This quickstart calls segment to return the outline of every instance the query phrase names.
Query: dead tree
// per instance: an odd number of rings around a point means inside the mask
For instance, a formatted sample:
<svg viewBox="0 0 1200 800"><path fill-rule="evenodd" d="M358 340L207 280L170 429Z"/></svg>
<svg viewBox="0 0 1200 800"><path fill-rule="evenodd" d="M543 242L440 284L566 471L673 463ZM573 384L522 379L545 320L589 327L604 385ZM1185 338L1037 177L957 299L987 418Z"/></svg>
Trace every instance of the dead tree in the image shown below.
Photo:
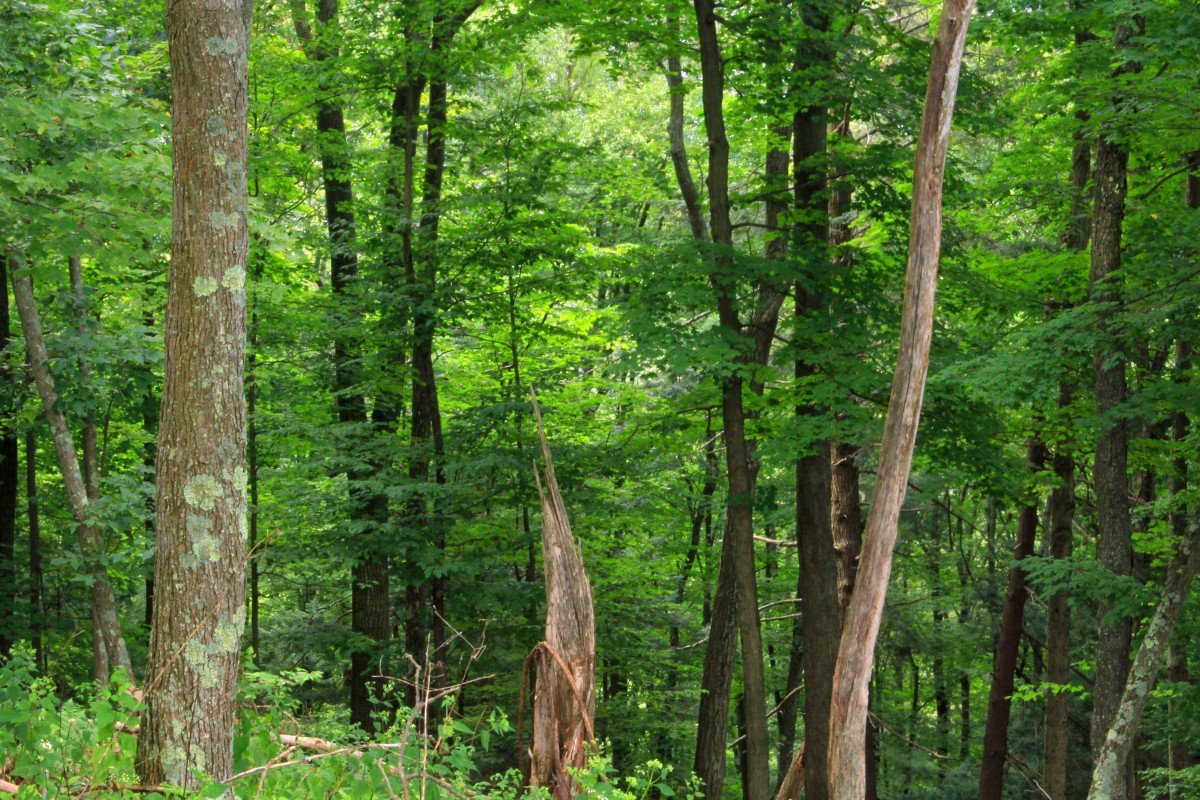
<svg viewBox="0 0 1200 800"><path fill-rule="evenodd" d="M542 540L547 604L545 639L527 656L522 683L521 709L527 695L532 697L530 750L521 753L527 786L545 786L555 800L572 800L580 791L568 769L585 767L594 734L595 696L595 636L593 596L578 547L574 541L563 499L559 490L537 400L532 388L533 407L545 463L544 482L534 470L543 512ZM518 739L522 723L518 717Z"/></svg>

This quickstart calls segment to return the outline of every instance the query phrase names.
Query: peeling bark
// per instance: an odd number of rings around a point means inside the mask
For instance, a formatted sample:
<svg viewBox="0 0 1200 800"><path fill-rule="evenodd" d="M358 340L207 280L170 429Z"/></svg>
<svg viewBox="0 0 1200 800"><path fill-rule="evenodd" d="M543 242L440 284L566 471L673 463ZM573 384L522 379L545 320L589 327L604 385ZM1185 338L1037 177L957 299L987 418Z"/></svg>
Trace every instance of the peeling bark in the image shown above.
<svg viewBox="0 0 1200 800"><path fill-rule="evenodd" d="M941 202L943 173L967 28L974 0L946 0L933 46L930 74L915 159L910 241L898 360L881 444L877 478L872 497L857 580L843 628L833 684L830 723L830 795L833 800L861 800L865 791L865 744L869 682L896 541L899 514L907 486L928 365L941 238Z"/></svg>

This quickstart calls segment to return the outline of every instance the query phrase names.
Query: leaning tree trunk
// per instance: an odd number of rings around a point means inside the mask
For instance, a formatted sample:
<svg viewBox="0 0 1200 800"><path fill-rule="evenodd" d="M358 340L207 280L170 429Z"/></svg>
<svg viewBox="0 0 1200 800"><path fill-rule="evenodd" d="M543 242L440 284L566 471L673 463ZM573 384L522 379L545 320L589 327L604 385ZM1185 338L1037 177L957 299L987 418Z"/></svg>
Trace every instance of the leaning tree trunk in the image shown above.
<svg viewBox="0 0 1200 800"><path fill-rule="evenodd" d="M1008 754L1008 732L1018 652L1023 629L1024 610L1028 594L1025 572L1021 562L1032 554L1038 525L1038 507L1036 497L1032 497L1020 508L1014 554L1014 563L1010 570L1006 597L1001 617L999 634L994 653L992 679L989 695L979 782L979 800L1000 800L1003 791L1004 771ZM1046 447L1034 437L1027 447L1027 463L1035 473L1045 467Z"/></svg>
<svg viewBox="0 0 1200 800"><path fill-rule="evenodd" d="M543 570L546 586L547 612L545 639L533 649L526 662L526 674L533 705L527 784L547 788L554 800L573 800L581 789L567 770L585 767L594 737L595 697L595 629L592 591L579 550L573 538L565 506L559 490L537 400L533 396L533 408L545 462L545 482L537 480L543 513Z"/></svg>
<svg viewBox="0 0 1200 800"><path fill-rule="evenodd" d="M865 744L869 682L897 536L899 514L907 486L928 366L941 238L941 200L944 167L967 27L975 0L946 0L933 46L930 74L915 159L909 255L901 323L900 348L884 429L860 567L843 628L832 690L829 745L830 797L834 800L861 800L865 790Z"/></svg>
<svg viewBox="0 0 1200 800"><path fill-rule="evenodd" d="M1177 552L1168 567L1160 600L1133 663L1119 701L1111 716L1112 721L1098 750L1088 800L1110 800L1122 796L1126 789L1127 762L1136 738L1141 718L1168 648L1170 636L1190 593L1190 588L1200 563L1200 519L1193 519L1191 529L1179 544Z"/></svg>
<svg viewBox="0 0 1200 800"><path fill-rule="evenodd" d="M145 709L137 753L137 769L144 783L202 787L205 776L220 781L230 777L241 639L245 623L246 522L246 408L244 385L246 325L247 201L247 49L252 6L249 0L170 0L166 21L172 70L173 198L172 248L165 327L164 381L158 442L156 592L152 624Z"/></svg>
<svg viewBox="0 0 1200 800"><path fill-rule="evenodd" d="M122 668L131 679L133 672L122 630L113 590L103 559L104 545L99 532L87 522L89 514L89 495L78 459L74 441L64 416L58 408L59 399L49 367L49 361L33 291L32 281L17 258L10 254L8 264L13 291L25 338L28 362L41 398L43 411L51 431L71 513L76 523L81 553L89 571L91 580L93 630L99 640L94 652L98 662L102 659L110 669Z"/></svg>

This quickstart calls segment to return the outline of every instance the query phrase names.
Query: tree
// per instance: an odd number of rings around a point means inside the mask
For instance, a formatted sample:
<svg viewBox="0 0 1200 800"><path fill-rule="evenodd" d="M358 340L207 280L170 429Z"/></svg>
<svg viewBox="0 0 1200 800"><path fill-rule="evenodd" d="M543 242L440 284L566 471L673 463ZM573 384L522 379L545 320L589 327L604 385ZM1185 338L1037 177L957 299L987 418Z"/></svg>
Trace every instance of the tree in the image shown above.
<svg viewBox="0 0 1200 800"><path fill-rule="evenodd" d="M145 708L137 750L138 772L144 782L197 788L208 778L220 781L231 775L233 732L241 640L245 622L246 504L244 363L246 330L247 190L247 54L252 5L245 0L174 0L168 7L167 21L172 69L173 192L171 268L165 329L165 359L157 477L157 549L155 591Z"/></svg>
<svg viewBox="0 0 1200 800"><path fill-rule="evenodd" d="M856 582L844 624L833 681L829 742L830 793L833 800L857 800L864 792L868 685L890 572L900 507L906 491L927 373L941 236L941 205L942 179L967 28L974 5L973 0L946 0L933 46L930 73L916 154L908 265L905 285L900 350L880 450L878 473L866 526L865 543Z"/></svg>

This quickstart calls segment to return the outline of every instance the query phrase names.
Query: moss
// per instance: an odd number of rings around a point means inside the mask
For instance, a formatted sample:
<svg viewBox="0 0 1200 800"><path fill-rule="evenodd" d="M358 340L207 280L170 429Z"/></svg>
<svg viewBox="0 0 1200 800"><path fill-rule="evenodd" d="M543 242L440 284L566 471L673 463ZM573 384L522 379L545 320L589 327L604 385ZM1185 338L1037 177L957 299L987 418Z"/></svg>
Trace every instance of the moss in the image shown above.
<svg viewBox="0 0 1200 800"><path fill-rule="evenodd" d="M220 485L214 476L207 474L201 474L192 478L184 487L184 498L188 505L207 511L212 510L221 496L222 490Z"/></svg>
<svg viewBox="0 0 1200 800"><path fill-rule="evenodd" d="M216 291L218 284L214 278L207 276L200 276L195 279L193 283L193 289L196 296L202 298L211 295Z"/></svg>

